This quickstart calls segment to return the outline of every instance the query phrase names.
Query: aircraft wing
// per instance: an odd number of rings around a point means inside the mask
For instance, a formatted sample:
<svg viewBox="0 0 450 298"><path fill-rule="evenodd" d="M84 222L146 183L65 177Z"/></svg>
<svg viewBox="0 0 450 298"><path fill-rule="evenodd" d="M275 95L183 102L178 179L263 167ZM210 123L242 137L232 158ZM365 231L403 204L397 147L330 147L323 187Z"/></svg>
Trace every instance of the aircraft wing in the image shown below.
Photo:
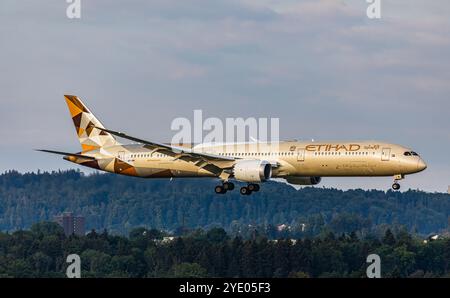
<svg viewBox="0 0 450 298"><path fill-rule="evenodd" d="M178 159L185 161L194 163L197 166L215 174L219 175L228 167L220 167L212 162L232 162L236 160L234 158L210 154L198 152L193 151L192 149L168 145L166 144L148 141L138 138L127 135L124 133L111 130L105 128L95 127L98 129L109 133L116 136L130 140L136 142L144 144L146 148L151 150L154 152L158 152L174 157L175 160Z"/></svg>

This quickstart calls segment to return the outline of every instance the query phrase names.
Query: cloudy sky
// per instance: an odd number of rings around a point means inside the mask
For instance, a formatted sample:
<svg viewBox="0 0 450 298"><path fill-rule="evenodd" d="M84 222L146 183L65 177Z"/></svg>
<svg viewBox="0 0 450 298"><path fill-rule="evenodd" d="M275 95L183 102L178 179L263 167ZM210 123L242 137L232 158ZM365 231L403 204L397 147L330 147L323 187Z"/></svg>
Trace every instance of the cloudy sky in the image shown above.
<svg viewBox="0 0 450 298"><path fill-rule="evenodd" d="M58 157L32 152L32 148L48 148L74 152L80 149L62 94L75 94L83 98L107 127L156 141L169 141L174 133L169 128L174 117L192 118L194 109L202 109L205 117L279 117L282 139L375 139L407 145L418 151L430 165L427 171L407 178L403 183L404 188L418 188L431 191L446 191L450 181L450 3L446 0L382 0L382 19L372 21L366 17L367 2L363 0L170 0L143 1L82 0L81 20L71 20L66 17L67 2L63 0L1 0L0 8L0 171L11 169L26 171L64 169L74 167ZM325 187L389 189L391 178L323 179Z"/></svg>

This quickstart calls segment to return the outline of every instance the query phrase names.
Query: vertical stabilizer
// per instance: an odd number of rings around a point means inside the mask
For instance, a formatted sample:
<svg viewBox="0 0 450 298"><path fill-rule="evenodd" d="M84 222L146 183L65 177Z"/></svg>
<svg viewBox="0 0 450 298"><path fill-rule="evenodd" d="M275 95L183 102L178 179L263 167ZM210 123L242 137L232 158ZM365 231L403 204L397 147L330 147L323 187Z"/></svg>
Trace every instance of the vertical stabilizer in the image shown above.
<svg viewBox="0 0 450 298"><path fill-rule="evenodd" d="M76 129L76 132L82 148L82 152L85 152L119 144L112 135L104 131L98 129L94 127L104 128L100 121L94 116L81 100L81 99L73 95L64 95L66 101L73 121Z"/></svg>

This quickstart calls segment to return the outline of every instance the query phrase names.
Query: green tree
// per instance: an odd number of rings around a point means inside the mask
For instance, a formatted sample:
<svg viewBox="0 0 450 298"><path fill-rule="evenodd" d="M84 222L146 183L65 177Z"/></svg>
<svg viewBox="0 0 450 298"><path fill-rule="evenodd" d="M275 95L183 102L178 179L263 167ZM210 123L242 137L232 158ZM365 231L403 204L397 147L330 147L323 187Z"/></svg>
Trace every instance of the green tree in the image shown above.
<svg viewBox="0 0 450 298"><path fill-rule="evenodd" d="M207 239L212 242L219 243L224 241L228 239L228 236L226 232L223 228L214 228L210 230L209 230L206 235Z"/></svg>
<svg viewBox="0 0 450 298"><path fill-rule="evenodd" d="M33 224L30 229L31 232L41 238L50 235L55 236L55 235L60 238L60 239L64 237L64 231L62 227L56 223L52 222L38 222L40 223Z"/></svg>
<svg viewBox="0 0 450 298"><path fill-rule="evenodd" d="M396 240L391 230L389 229L387 229L385 233L385 235L383 239L383 243L389 245L395 245L396 241Z"/></svg>
<svg viewBox="0 0 450 298"><path fill-rule="evenodd" d="M172 267L171 273L171 277L178 278L203 278L207 277L207 273L206 269L200 266L199 264L195 263L180 263L182 264L177 264Z"/></svg>

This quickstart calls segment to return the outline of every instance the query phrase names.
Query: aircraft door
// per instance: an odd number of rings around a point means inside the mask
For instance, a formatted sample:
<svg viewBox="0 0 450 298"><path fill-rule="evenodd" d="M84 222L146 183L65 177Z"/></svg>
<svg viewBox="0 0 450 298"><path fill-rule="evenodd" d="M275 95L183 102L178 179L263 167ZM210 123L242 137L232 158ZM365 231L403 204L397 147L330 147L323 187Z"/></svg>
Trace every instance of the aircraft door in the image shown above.
<svg viewBox="0 0 450 298"><path fill-rule="evenodd" d="M384 161L389 161L390 159L391 152L391 148L384 148L382 149L382 153L381 160Z"/></svg>
<svg viewBox="0 0 450 298"><path fill-rule="evenodd" d="M299 150L298 148L297 155L297 161L302 162L306 161L305 160L305 150L304 148L300 148Z"/></svg>
<svg viewBox="0 0 450 298"><path fill-rule="evenodd" d="M125 151L119 151L118 154L118 159L119 159L123 161L125 160Z"/></svg>

